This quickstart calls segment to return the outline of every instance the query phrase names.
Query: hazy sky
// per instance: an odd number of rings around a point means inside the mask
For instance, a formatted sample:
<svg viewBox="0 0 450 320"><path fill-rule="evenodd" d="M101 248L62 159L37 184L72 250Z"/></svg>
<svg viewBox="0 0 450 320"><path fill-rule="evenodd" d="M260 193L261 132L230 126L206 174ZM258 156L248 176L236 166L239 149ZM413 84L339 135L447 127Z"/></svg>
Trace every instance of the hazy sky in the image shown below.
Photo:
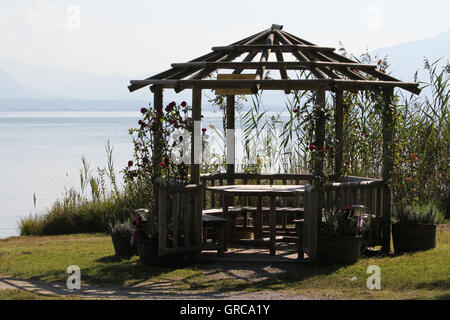
<svg viewBox="0 0 450 320"><path fill-rule="evenodd" d="M13 60L36 65L75 68L95 73L110 74L117 73L137 76L150 74L167 69L174 62L185 62L210 51L211 46L226 45L269 27L272 23L283 24L285 30L319 45L336 47L341 40L350 52L360 54L367 47L371 50L413 40L430 37L450 29L448 14L450 10L450 0L379 0L303 1L229 0L225 1L207 0L167 0L163 1L145 0L116 1L106 0L0 0L0 60Z"/></svg>

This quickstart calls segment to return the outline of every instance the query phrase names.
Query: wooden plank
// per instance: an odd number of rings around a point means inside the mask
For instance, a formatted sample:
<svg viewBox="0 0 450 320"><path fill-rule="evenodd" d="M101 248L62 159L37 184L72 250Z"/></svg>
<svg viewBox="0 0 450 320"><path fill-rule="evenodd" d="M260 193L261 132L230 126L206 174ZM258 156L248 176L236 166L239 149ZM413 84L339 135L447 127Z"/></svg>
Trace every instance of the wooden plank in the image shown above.
<svg viewBox="0 0 450 320"><path fill-rule="evenodd" d="M380 187L376 189L376 218L377 216L376 223L376 231L377 239L381 240L382 238L381 228L381 224L380 222L382 218L381 214L382 210L382 188Z"/></svg>
<svg viewBox="0 0 450 320"><path fill-rule="evenodd" d="M228 96L241 95L249 95L253 94L253 92L250 88L234 89L227 89L221 88L223 89L216 89L215 92L216 95ZM253 80L255 79L255 75L251 74L218 74L217 76L217 80ZM234 102L233 105L234 107Z"/></svg>
<svg viewBox="0 0 450 320"><path fill-rule="evenodd" d="M211 208L216 208L216 204L215 197L216 192L211 191L210 193L211 197ZM211 186L215 186L215 180L211 180ZM207 189L206 187L205 190Z"/></svg>
<svg viewBox="0 0 450 320"><path fill-rule="evenodd" d="M194 198L194 215L192 221L194 228L193 227L194 236L193 234L194 244L196 246L201 246L202 242L202 205L201 207L202 199L202 188L195 191L191 193L193 198Z"/></svg>
<svg viewBox="0 0 450 320"><path fill-rule="evenodd" d="M158 241L159 251L159 255L160 257L167 248L167 197L168 195L164 187L159 190L159 200L158 213L159 211L158 220L158 233L159 237Z"/></svg>
<svg viewBox="0 0 450 320"><path fill-rule="evenodd" d="M262 220L262 198L261 196L257 196L257 206L255 224L255 236L254 234L255 239L262 239L262 229L263 225Z"/></svg>
<svg viewBox="0 0 450 320"><path fill-rule="evenodd" d="M176 193L174 196L173 200L172 213L172 226L173 244L173 248L177 248L178 246L178 233L179 217L180 203L181 197L180 193Z"/></svg>
<svg viewBox="0 0 450 320"><path fill-rule="evenodd" d="M183 199L183 207L182 211L184 214L183 213L184 235L184 247L185 249L189 249L192 245L191 241L192 227L192 200L189 193L185 192L182 197Z"/></svg>
<svg viewBox="0 0 450 320"><path fill-rule="evenodd" d="M270 209L269 216L270 236L270 255L274 256L275 254L276 256L276 197L271 195L270 200Z"/></svg>

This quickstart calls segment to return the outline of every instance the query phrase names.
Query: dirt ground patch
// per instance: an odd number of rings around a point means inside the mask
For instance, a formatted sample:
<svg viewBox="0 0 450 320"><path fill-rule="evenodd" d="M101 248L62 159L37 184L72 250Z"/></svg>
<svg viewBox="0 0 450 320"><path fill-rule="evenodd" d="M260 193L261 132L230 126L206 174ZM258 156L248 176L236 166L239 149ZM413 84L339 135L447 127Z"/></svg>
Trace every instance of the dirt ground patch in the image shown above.
<svg viewBox="0 0 450 320"><path fill-rule="evenodd" d="M21 290L43 295L76 296L87 299L137 299L154 300L165 299L186 300L201 299L232 300L306 300L312 298L304 295L298 295L291 291L258 291L248 292L244 290L237 291L219 290L206 290L198 289L181 290L176 285L177 279L163 280L152 282L144 282L129 286L95 286L83 284L80 290L69 290L64 282L50 282L34 279L23 279L5 276L0 276L0 290ZM239 281L245 288L245 283L251 284L267 280L275 279L282 274L299 266L294 264L258 264L212 263L210 264L203 264L199 266L204 278L204 282L227 280L232 281Z"/></svg>

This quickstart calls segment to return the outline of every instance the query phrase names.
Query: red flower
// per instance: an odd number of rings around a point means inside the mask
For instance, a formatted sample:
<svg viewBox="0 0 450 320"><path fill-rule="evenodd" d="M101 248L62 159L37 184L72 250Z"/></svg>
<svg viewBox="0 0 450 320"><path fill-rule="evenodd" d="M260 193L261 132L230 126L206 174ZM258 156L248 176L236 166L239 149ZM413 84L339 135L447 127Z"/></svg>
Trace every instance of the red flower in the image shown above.
<svg viewBox="0 0 450 320"><path fill-rule="evenodd" d="M166 112L170 112L174 109L173 108L170 104L166 106L165 110Z"/></svg>
<svg viewBox="0 0 450 320"><path fill-rule="evenodd" d="M317 148L314 144L311 144L309 147L310 151L314 151L318 149Z"/></svg>
<svg viewBox="0 0 450 320"><path fill-rule="evenodd" d="M144 122L141 120L139 120L138 123L140 125L142 125Z"/></svg>
<svg viewBox="0 0 450 320"><path fill-rule="evenodd" d="M294 109L293 112L295 113L299 113L300 111L300 109L298 108L296 109Z"/></svg>
<svg viewBox="0 0 450 320"><path fill-rule="evenodd" d="M144 157L142 160L144 164L147 164L149 161L148 157Z"/></svg>
<svg viewBox="0 0 450 320"><path fill-rule="evenodd" d="M133 165L133 161L129 160L131 161L128 161L128 167L132 167Z"/></svg>
<svg viewBox="0 0 450 320"><path fill-rule="evenodd" d="M173 108L174 107L176 106L176 102L173 101L168 105Z"/></svg>
<svg viewBox="0 0 450 320"><path fill-rule="evenodd" d="M187 104L184 100L181 104L182 107L185 108L187 107Z"/></svg>
<svg viewBox="0 0 450 320"><path fill-rule="evenodd" d="M144 114L148 112L148 109L144 108L141 108L141 113Z"/></svg>
<svg viewBox="0 0 450 320"><path fill-rule="evenodd" d="M383 61L381 59L379 60L378 61L378 65L381 65Z"/></svg>
<svg viewBox="0 0 450 320"><path fill-rule="evenodd" d="M202 128L202 132L204 133L208 130L206 128Z"/></svg>
<svg viewBox="0 0 450 320"><path fill-rule="evenodd" d="M158 165L163 166L165 165L164 162L159 162L161 163Z"/></svg>

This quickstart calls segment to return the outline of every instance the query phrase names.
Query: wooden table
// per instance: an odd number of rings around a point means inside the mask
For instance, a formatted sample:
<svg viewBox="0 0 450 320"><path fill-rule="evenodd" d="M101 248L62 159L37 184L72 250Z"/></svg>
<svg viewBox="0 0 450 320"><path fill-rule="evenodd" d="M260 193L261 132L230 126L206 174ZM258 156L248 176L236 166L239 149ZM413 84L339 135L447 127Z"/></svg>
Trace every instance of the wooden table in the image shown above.
<svg viewBox="0 0 450 320"><path fill-rule="evenodd" d="M221 193L223 197L223 217L228 219L228 208L233 197L238 196L257 196L257 208L255 226L255 239L260 239L262 236L262 197L270 197L269 225L270 231L270 255L276 255L276 197L290 197L303 195L305 192L305 186L301 185L231 185L229 186L214 186L205 188L208 190Z"/></svg>

